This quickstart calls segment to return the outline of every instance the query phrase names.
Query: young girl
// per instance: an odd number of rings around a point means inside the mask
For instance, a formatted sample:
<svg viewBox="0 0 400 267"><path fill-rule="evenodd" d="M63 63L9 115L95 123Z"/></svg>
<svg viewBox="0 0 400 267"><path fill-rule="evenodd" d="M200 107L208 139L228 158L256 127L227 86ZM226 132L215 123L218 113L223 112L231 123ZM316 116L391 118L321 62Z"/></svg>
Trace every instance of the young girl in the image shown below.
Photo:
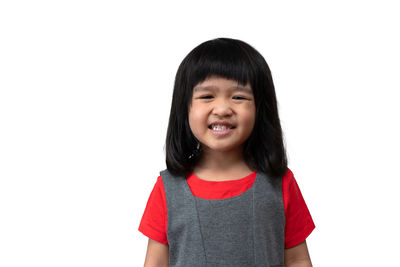
<svg viewBox="0 0 400 267"><path fill-rule="evenodd" d="M274 86L269 68L265 60L253 47L239 40L220 38L202 43L190 52L180 65L176 76L166 141L166 158L167 170L161 172L149 199L139 227L140 231L149 238L145 266L301 266L311 266L305 239L315 227L292 172L288 169Z"/></svg>

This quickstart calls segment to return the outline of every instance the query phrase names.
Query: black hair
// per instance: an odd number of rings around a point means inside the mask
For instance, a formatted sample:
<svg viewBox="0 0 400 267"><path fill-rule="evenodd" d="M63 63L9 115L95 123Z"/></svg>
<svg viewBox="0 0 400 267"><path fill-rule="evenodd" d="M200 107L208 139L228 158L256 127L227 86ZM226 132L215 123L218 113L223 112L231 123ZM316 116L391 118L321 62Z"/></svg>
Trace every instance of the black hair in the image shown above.
<svg viewBox="0 0 400 267"><path fill-rule="evenodd" d="M176 175L186 175L192 171L203 153L198 147L198 141L192 133L188 121L188 115L194 86L212 76L234 80L243 85L250 84L253 91L256 108L256 116L254 128L250 136L245 142L243 148L244 159L250 167L276 177L282 177L287 171L287 158L283 140L283 135L280 122L274 85L268 64L260 53L248 44L239 40L227 38L217 38L203 43L194 48L182 61L176 74L165 148L166 152L166 164L169 171Z"/></svg>

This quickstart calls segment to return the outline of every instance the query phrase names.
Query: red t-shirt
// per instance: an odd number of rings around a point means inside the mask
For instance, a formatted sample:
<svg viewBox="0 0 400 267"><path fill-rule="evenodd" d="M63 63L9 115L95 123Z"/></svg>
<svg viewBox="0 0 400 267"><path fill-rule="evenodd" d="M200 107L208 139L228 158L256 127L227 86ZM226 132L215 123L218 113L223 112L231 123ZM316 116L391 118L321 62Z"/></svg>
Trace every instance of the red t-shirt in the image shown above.
<svg viewBox="0 0 400 267"><path fill-rule="evenodd" d="M289 168L288 171L282 179L282 189L285 214L285 248L291 248L303 242L315 227L314 223L292 172ZM159 176L149 198L138 230L148 237L161 243L168 245L167 234L167 208L164 187L161 176ZM254 183L256 176L256 172L254 172L243 178L237 180L221 181L207 181L199 178L192 174L187 178L188 185L194 196L207 199L222 199L236 196L248 190Z"/></svg>

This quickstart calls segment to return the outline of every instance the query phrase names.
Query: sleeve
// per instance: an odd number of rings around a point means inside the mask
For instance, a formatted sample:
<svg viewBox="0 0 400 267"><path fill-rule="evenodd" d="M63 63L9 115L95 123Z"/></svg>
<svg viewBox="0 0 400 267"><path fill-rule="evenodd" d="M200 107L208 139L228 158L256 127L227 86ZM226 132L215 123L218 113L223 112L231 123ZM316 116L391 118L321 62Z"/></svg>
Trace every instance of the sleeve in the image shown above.
<svg viewBox="0 0 400 267"><path fill-rule="evenodd" d="M164 244L168 245L167 236L167 213L165 193L163 183L160 175L150 195L143 215L138 230L142 233L149 238Z"/></svg>
<svg viewBox="0 0 400 267"><path fill-rule="evenodd" d="M282 182L282 188L283 198L285 213L285 249L290 248L295 246L299 244L305 240L311 233L314 230L315 226L310 213L304 200L298 185L295 179L293 174L289 168L287 174L283 177Z"/></svg>

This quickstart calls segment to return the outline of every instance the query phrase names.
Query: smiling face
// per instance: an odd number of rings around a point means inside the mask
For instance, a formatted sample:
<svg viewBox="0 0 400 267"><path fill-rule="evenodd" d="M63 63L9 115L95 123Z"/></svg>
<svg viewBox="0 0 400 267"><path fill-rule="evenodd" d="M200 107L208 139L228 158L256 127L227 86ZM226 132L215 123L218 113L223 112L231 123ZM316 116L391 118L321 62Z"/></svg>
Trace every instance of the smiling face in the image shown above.
<svg viewBox="0 0 400 267"><path fill-rule="evenodd" d="M255 105L253 93L249 84L243 86L236 81L218 77L212 77L196 85L193 90L193 94L189 111L189 123L192 133L201 143L205 153L211 150L222 152L241 151L243 143L248 139L253 129L255 121Z"/></svg>

